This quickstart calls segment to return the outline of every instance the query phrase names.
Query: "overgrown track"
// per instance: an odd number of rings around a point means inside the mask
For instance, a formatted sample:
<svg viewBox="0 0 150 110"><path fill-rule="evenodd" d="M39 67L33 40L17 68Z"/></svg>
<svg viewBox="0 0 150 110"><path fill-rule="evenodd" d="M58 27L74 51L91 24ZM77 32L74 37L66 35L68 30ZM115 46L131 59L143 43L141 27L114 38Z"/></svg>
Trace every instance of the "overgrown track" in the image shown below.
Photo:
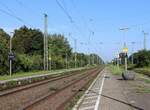
<svg viewBox="0 0 150 110"><path fill-rule="evenodd" d="M96 69L93 71L89 71L88 73L81 76L77 79L68 83L67 85L61 88L53 93L49 93L32 102L33 103L30 103L22 108L21 110L42 110L40 109L49 110L63 110L66 103L68 103L68 101L72 99L74 95L78 93L80 89L81 89L90 81L92 80L90 79L94 79L101 70L102 69Z"/></svg>
<svg viewBox="0 0 150 110"><path fill-rule="evenodd" d="M80 71L73 73L75 74L70 74L62 76L58 76L53 78L49 80L43 81L36 83L21 87L15 88L11 90L1 92L0 95L0 110L17 110L21 108L23 109L24 108L40 99L42 99L42 97L45 97L45 94L53 94L60 90L69 84L73 82L78 79L79 79L85 75L88 75L85 73L91 73L97 70L96 67L95 69L87 70L84 73L82 70L82 74L80 74L81 72Z"/></svg>

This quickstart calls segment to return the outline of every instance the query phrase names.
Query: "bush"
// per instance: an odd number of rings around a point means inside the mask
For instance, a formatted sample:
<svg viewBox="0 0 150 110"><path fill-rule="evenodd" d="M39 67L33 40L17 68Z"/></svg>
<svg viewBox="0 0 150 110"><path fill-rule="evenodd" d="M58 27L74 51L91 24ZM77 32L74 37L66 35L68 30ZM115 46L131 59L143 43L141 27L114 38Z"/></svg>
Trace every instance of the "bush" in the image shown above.
<svg viewBox="0 0 150 110"><path fill-rule="evenodd" d="M15 57L17 57L16 60L15 64L16 64L14 68L16 68L13 70L17 70L14 72L19 71L25 71L26 72L32 70L41 70L42 68L43 63L42 58L40 55L34 55L30 56L25 54L20 54Z"/></svg>
<svg viewBox="0 0 150 110"><path fill-rule="evenodd" d="M9 73L9 63L8 59L9 47L8 49L9 45L9 35L0 28L0 75L4 75Z"/></svg>
<svg viewBox="0 0 150 110"><path fill-rule="evenodd" d="M141 67L148 66L150 65L150 51L142 50L136 53L134 53L134 63L135 63L137 67Z"/></svg>

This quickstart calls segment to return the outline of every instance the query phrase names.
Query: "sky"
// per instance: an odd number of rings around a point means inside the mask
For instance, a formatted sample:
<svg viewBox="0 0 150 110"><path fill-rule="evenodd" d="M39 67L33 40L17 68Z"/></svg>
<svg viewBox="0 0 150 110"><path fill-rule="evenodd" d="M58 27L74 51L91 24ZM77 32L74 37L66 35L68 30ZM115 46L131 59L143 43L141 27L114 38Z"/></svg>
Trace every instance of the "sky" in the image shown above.
<svg viewBox="0 0 150 110"><path fill-rule="evenodd" d="M77 39L77 51L87 53L95 53L101 56L104 61L109 61L116 57L118 53L122 51L123 43L126 42L130 54L139 50L143 49L143 42L144 36L142 31L149 33L150 31L150 0L0 0L0 28L2 28L9 33L13 31L17 28L17 29L24 25L28 27L40 29L42 31L44 31L44 18L43 14L46 13L48 16L48 30L49 34L57 33L64 34L68 39L74 51L74 39ZM147 49L150 49L150 37L148 34L147 39ZM130 28L126 31L121 31L120 28ZM131 42L135 42L134 46Z"/></svg>

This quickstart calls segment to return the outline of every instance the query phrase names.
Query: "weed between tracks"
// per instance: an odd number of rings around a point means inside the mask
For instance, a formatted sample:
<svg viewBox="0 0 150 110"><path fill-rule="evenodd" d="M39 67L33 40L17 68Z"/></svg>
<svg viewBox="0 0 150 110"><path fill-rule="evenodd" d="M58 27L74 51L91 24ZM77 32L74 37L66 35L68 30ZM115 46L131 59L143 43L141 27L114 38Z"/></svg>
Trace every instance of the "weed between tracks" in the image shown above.
<svg viewBox="0 0 150 110"><path fill-rule="evenodd" d="M59 89L56 87L50 87L49 90L52 91L57 91Z"/></svg>

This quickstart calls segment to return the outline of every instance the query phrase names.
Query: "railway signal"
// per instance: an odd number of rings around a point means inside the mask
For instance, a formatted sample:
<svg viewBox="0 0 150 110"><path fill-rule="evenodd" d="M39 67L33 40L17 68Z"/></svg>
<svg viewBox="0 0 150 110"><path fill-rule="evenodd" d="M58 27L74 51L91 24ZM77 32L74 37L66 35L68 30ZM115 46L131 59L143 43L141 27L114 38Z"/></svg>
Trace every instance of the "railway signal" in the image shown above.
<svg viewBox="0 0 150 110"><path fill-rule="evenodd" d="M14 53L9 53L8 56L9 62L11 59L11 61L15 60L15 56Z"/></svg>

